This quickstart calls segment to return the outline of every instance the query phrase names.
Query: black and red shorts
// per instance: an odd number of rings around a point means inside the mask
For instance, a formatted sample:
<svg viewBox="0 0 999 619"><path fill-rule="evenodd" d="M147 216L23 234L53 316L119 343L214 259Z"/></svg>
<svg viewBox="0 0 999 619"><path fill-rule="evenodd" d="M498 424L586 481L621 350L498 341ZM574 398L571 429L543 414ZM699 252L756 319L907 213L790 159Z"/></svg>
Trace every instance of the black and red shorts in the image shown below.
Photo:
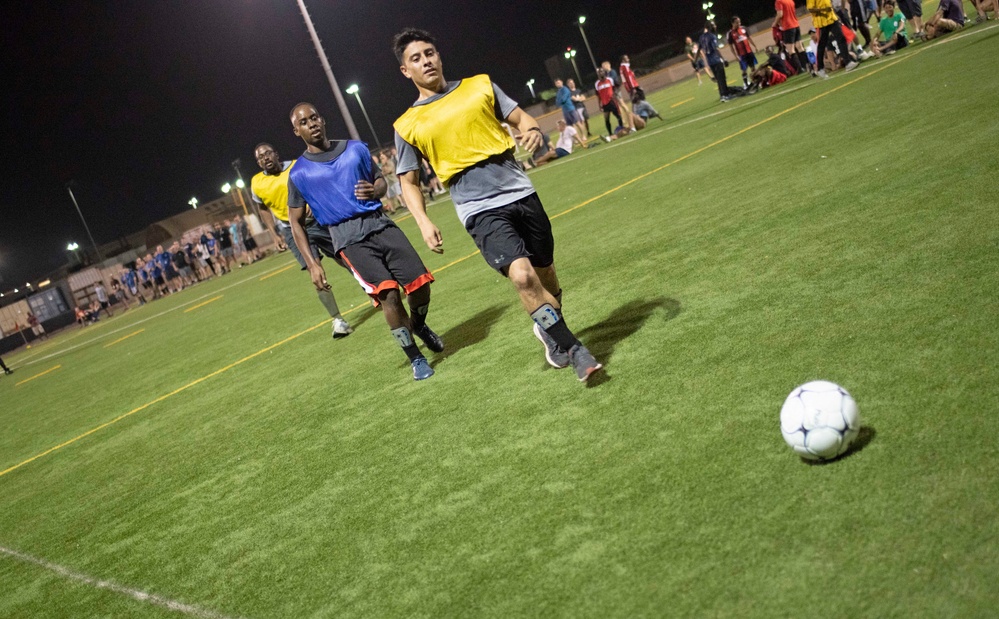
<svg viewBox="0 0 999 619"><path fill-rule="evenodd" d="M401 288L409 294L434 280L405 234L397 227L393 225L376 232L359 242L350 244L341 251L339 255L368 295L377 298L380 292Z"/></svg>

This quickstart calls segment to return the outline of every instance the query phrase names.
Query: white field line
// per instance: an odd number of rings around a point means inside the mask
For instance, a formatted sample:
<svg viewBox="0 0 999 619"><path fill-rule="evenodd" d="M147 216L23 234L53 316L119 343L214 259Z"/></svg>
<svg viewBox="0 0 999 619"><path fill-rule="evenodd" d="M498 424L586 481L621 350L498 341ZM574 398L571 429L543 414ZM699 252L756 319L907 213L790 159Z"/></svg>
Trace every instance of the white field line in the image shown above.
<svg viewBox="0 0 999 619"><path fill-rule="evenodd" d="M37 358L26 357L24 361L19 361L16 367L23 367L44 361L63 354L105 338L110 335L122 332L136 326L155 319L200 301L212 295L216 295L220 292L248 282L287 266L287 264L282 264L250 277L233 283L210 293L206 293L187 302L140 320L128 324L113 330L107 331L100 335L80 343L58 350Z"/></svg>
<svg viewBox="0 0 999 619"><path fill-rule="evenodd" d="M571 164L586 157L637 142L639 140L709 119L726 113L734 109L757 105L774 98L790 94L800 90L821 84L824 80L820 81L814 79L793 88L784 89L762 96L756 96L744 101L743 105L731 106L726 106L719 110L653 130L644 130L637 135L622 141L616 140L610 145L595 152L588 150L576 157L559 160L532 170L531 174L550 169L562 165ZM979 26L968 32L948 36L929 43L925 43L908 55L894 59L895 63L905 60L929 48L985 32L995 28L999 25ZM874 64L866 63L848 75L853 76L864 70L879 66L881 63ZM841 71L831 75L830 80L839 79L847 75ZM889 58L884 60L893 60Z"/></svg>
<svg viewBox="0 0 999 619"><path fill-rule="evenodd" d="M230 617L216 612L139 590L123 586L110 581L94 578L62 566L0 545L0 553L23 562L32 564L57 574L62 577L94 588L106 590L129 597L137 601L151 604L200 619L231 619Z"/></svg>

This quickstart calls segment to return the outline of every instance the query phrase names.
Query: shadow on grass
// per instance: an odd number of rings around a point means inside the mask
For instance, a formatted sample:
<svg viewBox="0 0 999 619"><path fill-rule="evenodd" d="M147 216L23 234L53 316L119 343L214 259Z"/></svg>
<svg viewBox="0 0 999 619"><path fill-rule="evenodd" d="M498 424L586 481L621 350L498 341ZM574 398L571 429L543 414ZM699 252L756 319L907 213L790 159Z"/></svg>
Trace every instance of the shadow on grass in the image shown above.
<svg viewBox="0 0 999 619"><path fill-rule="evenodd" d="M672 320L681 312L681 306L678 300L660 297L651 299L633 300L613 311L607 318L576 333L579 338L601 363L605 365L609 362L617 345L638 331L655 312L661 311L666 320Z"/></svg>
<svg viewBox="0 0 999 619"><path fill-rule="evenodd" d="M435 367L450 356L464 348L480 343L486 338L492 327L508 309L509 305L496 305L479 312L466 320L442 333L441 337L445 343L445 349L443 353L433 355L430 366ZM432 319L428 323L432 327Z"/></svg>
<svg viewBox="0 0 999 619"><path fill-rule="evenodd" d="M812 466L821 466L837 462L847 458L861 451L875 439L877 432L873 427L864 424L860 429L856 438L845 453L833 459L820 461L808 460L802 460Z"/></svg>
<svg viewBox="0 0 999 619"><path fill-rule="evenodd" d="M365 323L372 317L380 313L380 309L373 307L369 305L358 313L347 317L348 322L356 329Z"/></svg>

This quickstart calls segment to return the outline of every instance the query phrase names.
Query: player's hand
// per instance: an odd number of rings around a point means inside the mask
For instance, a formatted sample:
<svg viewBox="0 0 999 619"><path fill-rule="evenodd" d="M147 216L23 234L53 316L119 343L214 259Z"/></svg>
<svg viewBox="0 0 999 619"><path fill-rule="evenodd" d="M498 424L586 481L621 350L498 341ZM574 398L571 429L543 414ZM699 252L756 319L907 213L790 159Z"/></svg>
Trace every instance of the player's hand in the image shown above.
<svg viewBox="0 0 999 619"><path fill-rule="evenodd" d="M442 238L440 231L434 224L428 222L424 226L420 226L423 237L429 249L434 252L440 254L444 253Z"/></svg>
<svg viewBox="0 0 999 619"><path fill-rule="evenodd" d="M529 130L521 133L517 139L521 147L532 153L536 152L541 147L542 141L541 131Z"/></svg>
<svg viewBox="0 0 999 619"><path fill-rule="evenodd" d="M358 200L370 200L374 199L375 190L373 184L365 180L361 180L356 183L354 190L355 196Z"/></svg>
<svg viewBox="0 0 999 619"><path fill-rule="evenodd" d="M317 262L308 269L314 285L318 291L321 291L330 289L330 285L328 284L325 272L322 266Z"/></svg>

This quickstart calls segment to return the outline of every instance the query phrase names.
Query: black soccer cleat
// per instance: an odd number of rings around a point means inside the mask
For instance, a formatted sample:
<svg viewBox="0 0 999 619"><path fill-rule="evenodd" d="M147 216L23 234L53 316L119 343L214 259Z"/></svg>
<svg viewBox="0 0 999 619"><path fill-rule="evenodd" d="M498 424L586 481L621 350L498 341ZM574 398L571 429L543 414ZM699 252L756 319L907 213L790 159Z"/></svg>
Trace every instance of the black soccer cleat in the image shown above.
<svg viewBox="0 0 999 619"><path fill-rule="evenodd" d="M413 333L420 338L429 350L436 353L443 352L445 345L441 337L426 325L424 325L418 329L414 329Z"/></svg>

